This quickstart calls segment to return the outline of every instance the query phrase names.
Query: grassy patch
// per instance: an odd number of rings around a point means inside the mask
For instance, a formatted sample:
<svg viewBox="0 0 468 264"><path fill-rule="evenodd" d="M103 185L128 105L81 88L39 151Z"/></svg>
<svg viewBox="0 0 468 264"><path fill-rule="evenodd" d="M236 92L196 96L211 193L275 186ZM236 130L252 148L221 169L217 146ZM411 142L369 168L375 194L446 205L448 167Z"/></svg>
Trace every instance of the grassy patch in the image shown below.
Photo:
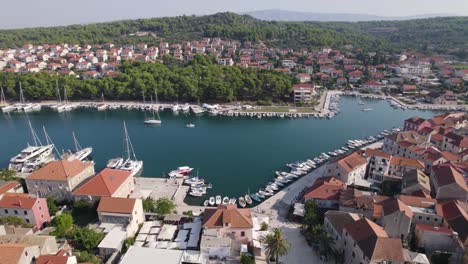
<svg viewBox="0 0 468 264"><path fill-rule="evenodd" d="M453 65L453 68L460 69L468 69L468 64L456 64L458 65Z"/></svg>

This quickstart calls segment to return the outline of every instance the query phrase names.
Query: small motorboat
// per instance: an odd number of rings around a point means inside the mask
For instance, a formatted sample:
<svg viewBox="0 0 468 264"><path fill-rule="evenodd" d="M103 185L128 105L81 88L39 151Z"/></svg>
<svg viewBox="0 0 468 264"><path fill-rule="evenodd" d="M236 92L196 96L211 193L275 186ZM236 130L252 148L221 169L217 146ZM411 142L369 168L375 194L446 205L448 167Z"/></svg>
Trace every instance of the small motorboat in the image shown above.
<svg viewBox="0 0 468 264"><path fill-rule="evenodd" d="M209 200L205 200L203 204L203 206L207 207L209 204Z"/></svg>
<svg viewBox="0 0 468 264"><path fill-rule="evenodd" d="M188 128L193 128L196 126L194 124L190 123L185 126Z"/></svg>
<svg viewBox="0 0 468 264"><path fill-rule="evenodd" d="M259 192L257 192L256 195L260 198L262 199L265 198L265 195L264 195Z"/></svg>
<svg viewBox="0 0 468 264"><path fill-rule="evenodd" d="M220 195L216 195L215 199L216 205L220 205L222 203L222 199Z"/></svg>
<svg viewBox="0 0 468 264"><path fill-rule="evenodd" d="M227 196L223 198L222 203L224 205L228 204L229 202L229 196L228 198Z"/></svg>
<svg viewBox="0 0 468 264"><path fill-rule="evenodd" d="M214 197L210 197L209 200L209 204L212 206L216 205L215 204L215 198Z"/></svg>
<svg viewBox="0 0 468 264"><path fill-rule="evenodd" d="M239 204L241 207L245 207L246 206L246 202L244 198L245 197L239 197L238 200Z"/></svg>
<svg viewBox="0 0 468 264"><path fill-rule="evenodd" d="M251 196L250 194L251 198L257 202L261 202L260 196L259 198L257 195L258 194L251 194Z"/></svg>
<svg viewBox="0 0 468 264"><path fill-rule="evenodd" d="M251 204L253 203L252 198L251 199L250 195L247 194L243 197L245 198L245 202L250 205Z"/></svg>

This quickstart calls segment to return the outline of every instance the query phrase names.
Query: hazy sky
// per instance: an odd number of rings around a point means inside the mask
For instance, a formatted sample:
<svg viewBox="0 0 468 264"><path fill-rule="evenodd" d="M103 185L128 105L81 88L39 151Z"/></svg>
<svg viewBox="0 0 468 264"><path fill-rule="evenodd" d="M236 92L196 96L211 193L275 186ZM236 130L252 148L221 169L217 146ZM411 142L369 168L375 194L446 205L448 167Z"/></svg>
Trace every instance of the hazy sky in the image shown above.
<svg viewBox="0 0 468 264"><path fill-rule="evenodd" d="M285 10L330 13L349 13L370 14L384 16L401 16L438 13L444 13L468 16L468 0L329 0L325 1L321 0L163 0L82 0L74 1L52 0L1 0L0 28L7 28L30 27L97 22L135 18L139 18L199 14L209 14L226 11L239 12L268 9L281 9Z"/></svg>

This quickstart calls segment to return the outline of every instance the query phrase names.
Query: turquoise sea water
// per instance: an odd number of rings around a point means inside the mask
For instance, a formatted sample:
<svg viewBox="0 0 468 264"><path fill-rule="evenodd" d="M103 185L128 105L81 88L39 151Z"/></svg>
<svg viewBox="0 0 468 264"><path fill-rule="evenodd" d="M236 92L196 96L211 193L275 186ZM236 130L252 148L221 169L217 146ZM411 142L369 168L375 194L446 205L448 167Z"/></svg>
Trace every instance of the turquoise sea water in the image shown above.
<svg viewBox="0 0 468 264"><path fill-rule="evenodd" d="M66 113L58 113L46 110L28 115L16 113L0 114L0 167L6 167L10 158L23 149L28 142L32 142L27 123L28 117L38 134L42 137L42 125L46 128L48 133L60 151L73 148L72 131L75 131L77 137L83 147L91 146L94 148L93 157L96 163L96 170L103 168L108 159L122 155L123 122L125 120L137 157L144 161L143 177L161 177L165 173L179 166L186 165L199 169L199 176L212 183L214 188L207 195L238 196L262 187L273 178L275 170L283 169L285 164L293 161L307 159L340 147L349 139L357 139L376 134L385 129L403 125L403 120L414 115L429 117L436 113L429 111L393 109L386 101L370 99L361 99L366 105L358 105L358 97L342 97L340 105L341 113L331 119L262 119L242 117L225 117L199 116L182 114L176 115L170 112L161 113L163 124L159 127L148 127L143 124L145 113L135 110L111 110L100 112L89 109L81 109ZM194 123L196 128L185 128L186 123ZM373 108L373 111L363 112L362 108Z"/></svg>

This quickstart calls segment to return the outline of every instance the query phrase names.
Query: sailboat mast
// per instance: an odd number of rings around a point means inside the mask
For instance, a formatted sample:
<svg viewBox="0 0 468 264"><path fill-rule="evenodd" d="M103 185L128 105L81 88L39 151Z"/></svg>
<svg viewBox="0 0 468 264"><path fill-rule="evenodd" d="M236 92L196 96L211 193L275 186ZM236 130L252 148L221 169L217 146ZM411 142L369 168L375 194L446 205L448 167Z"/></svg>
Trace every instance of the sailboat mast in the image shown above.
<svg viewBox="0 0 468 264"><path fill-rule="evenodd" d="M38 145L42 146L42 144L40 140L34 130L32 126L30 121L28 121L29 126L31 134L33 138L34 144L34 146L40 146Z"/></svg>
<svg viewBox="0 0 468 264"><path fill-rule="evenodd" d="M20 90L20 103L24 104L24 97L22 87L21 82L19 82Z"/></svg>
<svg viewBox="0 0 468 264"><path fill-rule="evenodd" d="M2 85L1 90L0 104L6 104L6 100L3 87Z"/></svg>
<svg viewBox="0 0 468 264"><path fill-rule="evenodd" d="M81 150L82 149L81 146L76 138L75 134L76 133L72 132L73 138L74 139L75 151L77 151L77 152Z"/></svg>
<svg viewBox="0 0 468 264"><path fill-rule="evenodd" d="M131 157L130 150L130 144L128 136L128 132L127 130L125 120L124 123L124 136L126 151L128 161Z"/></svg>
<svg viewBox="0 0 468 264"><path fill-rule="evenodd" d="M58 98L58 102L61 103L60 88L59 90L58 78L56 81L57 94Z"/></svg>
<svg viewBox="0 0 468 264"><path fill-rule="evenodd" d="M58 156L60 157L60 153L53 142L52 141L50 137L49 136L46 131L45 126L43 126L43 129L46 140L47 145L52 145Z"/></svg>

